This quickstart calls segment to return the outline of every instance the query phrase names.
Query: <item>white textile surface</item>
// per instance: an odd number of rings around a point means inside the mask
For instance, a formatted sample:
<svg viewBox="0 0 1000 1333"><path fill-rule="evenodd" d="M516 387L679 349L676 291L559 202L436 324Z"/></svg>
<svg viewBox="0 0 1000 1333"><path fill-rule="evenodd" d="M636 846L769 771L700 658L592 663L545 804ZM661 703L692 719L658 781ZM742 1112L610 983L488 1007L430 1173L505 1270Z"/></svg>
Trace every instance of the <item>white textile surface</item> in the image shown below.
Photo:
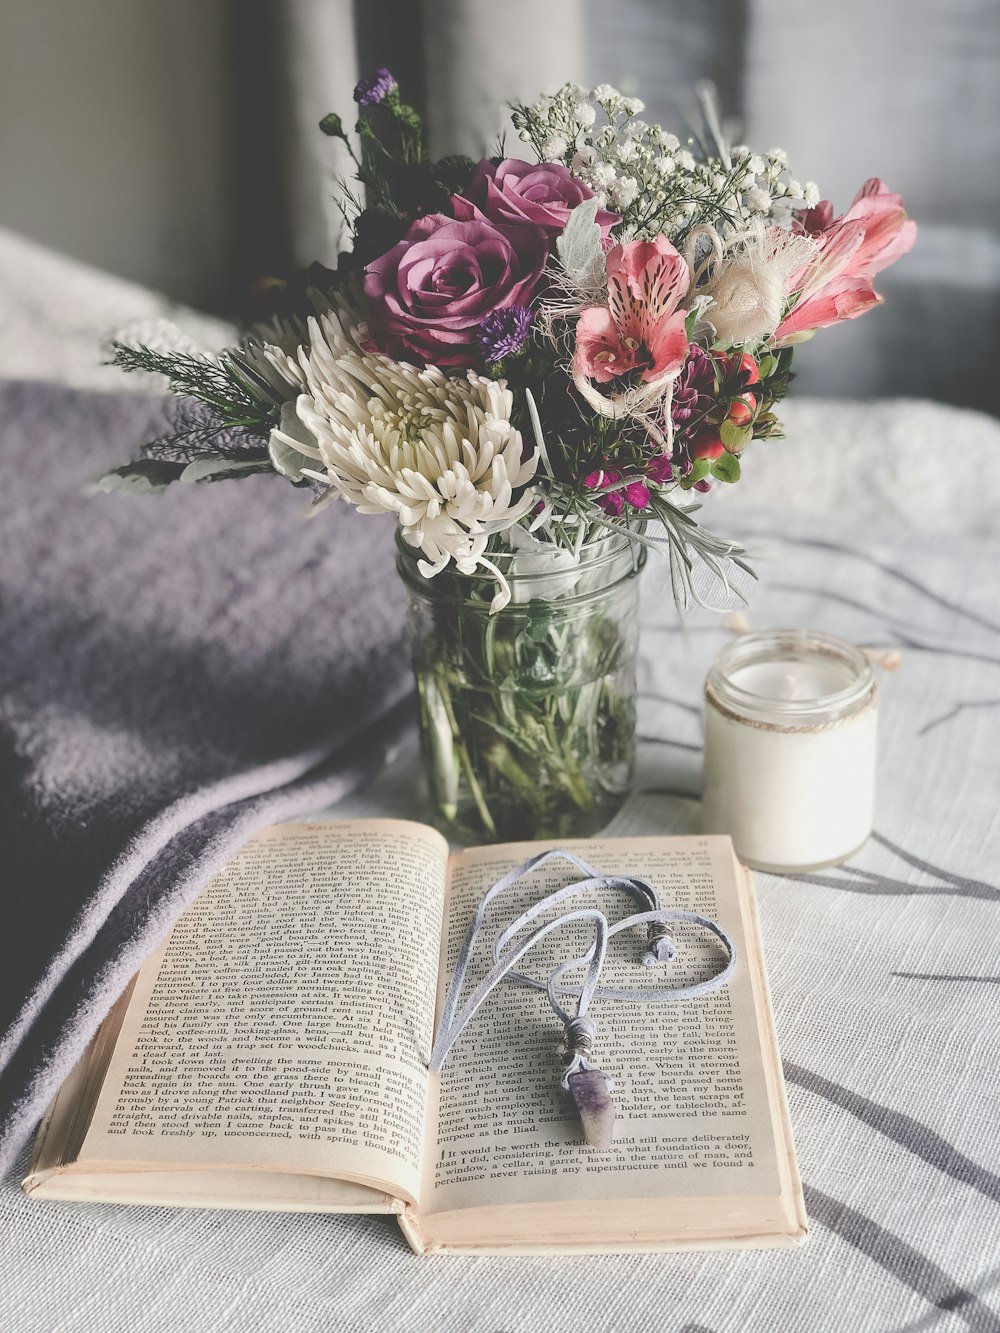
<svg viewBox="0 0 1000 1333"><path fill-rule="evenodd" d="M921 404L834 405L790 402L786 416L797 443L768 445L759 473L709 511L714 527L744 538L757 554L761 580L749 612L754 627L812 625L867 644L900 648L902 667L882 681L877 836L845 867L797 878L758 875L764 940L812 1233L802 1250L597 1258L416 1258L391 1219L272 1215L29 1202L19 1194L17 1172L0 1182L0 1329L17 1333L308 1333L331 1330L412 1333L561 1333L614 1330L654 1333L1000 1332L1000 778L1000 616L994 573L1000 563L996 421ZM680 629L663 574L652 560L645 576L640 708L641 758L637 793L610 831L684 833L697 827L702 680L728 630L700 614ZM367 790L329 814L422 816L412 743ZM49 322L69 380L87 383L83 327L73 348L73 303ZM125 319L161 312L155 301L115 290ZM80 297L81 319L97 288Z"/></svg>
<svg viewBox="0 0 1000 1333"><path fill-rule="evenodd" d="M212 351L232 342L232 325L196 312L139 285L109 275L73 259L56 253L0 226L0 376L13 379L37 379L54 381L76 388L126 392L154 393L163 386L158 377L137 373L126 375L107 363L112 338L142 326L141 338L151 338L154 325L162 321L177 324L190 339Z"/></svg>

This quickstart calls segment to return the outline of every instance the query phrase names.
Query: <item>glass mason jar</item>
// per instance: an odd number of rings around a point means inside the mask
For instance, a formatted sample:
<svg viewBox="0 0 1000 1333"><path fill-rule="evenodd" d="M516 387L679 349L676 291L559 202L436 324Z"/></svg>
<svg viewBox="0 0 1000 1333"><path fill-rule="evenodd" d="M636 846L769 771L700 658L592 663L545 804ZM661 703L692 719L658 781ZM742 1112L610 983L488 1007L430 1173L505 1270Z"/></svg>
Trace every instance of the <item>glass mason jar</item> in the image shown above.
<svg viewBox="0 0 1000 1333"><path fill-rule="evenodd" d="M418 570L420 554L397 537L397 568L408 591L410 641L420 709L421 744L436 821L453 838L487 841L588 836L601 829L627 796L634 772L636 707L635 663L638 641L638 575L645 562L645 550L622 534L612 532L582 546L578 557L558 548L489 555L511 585L509 606L491 615L489 607L497 588L491 576L462 576L451 567L428 580Z"/></svg>

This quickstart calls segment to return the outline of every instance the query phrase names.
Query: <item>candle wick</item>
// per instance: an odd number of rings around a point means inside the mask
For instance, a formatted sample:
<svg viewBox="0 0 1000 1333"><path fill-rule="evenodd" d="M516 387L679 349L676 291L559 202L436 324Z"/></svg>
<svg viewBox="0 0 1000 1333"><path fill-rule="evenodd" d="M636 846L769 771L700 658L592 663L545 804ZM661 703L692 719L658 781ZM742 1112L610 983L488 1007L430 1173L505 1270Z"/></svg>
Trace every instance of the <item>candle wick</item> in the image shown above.
<svg viewBox="0 0 1000 1333"><path fill-rule="evenodd" d="M796 699L797 695L796 681L792 673L784 674L782 686L782 699L789 701Z"/></svg>

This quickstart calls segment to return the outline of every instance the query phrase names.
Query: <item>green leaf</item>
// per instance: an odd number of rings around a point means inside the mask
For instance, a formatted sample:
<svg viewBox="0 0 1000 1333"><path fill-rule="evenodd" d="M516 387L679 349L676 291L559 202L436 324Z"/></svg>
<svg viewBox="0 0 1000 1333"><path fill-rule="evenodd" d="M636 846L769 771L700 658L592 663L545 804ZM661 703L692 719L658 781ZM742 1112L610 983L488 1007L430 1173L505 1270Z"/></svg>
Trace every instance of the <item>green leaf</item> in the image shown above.
<svg viewBox="0 0 1000 1333"><path fill-rule="evenodd" d="M728 453L724 453L712 464L711 471L713 476L726 483L733 483L739 480L741 473L741 465L738 457Z"/></svg>
<svg viewBox="0 0 1000 1333"><path fill-rule="evenodd" d="M347 137L343 127L342 119L338 114L331 112L322 119L319 123L319 127L322 132L329 136L342 139L346 141Z"/></svg>
<svg viewBox="0 0 1000 1333"><path fill-rule="evenodd" d="M817 331L816 329L811 329L794 334L786 335L782 340L783 346L780 350L784 351L789 349L793 346L811 340Z"/></svg>
<svg viewBox="0 0 1000 1333"><path fill-rule="evenodd" d="M771 354L766 354L758 360L758 372L761 380L765 380L772 374L776 367L777 363L777 359Z"/></svg>
<svg viewBox="0 0 1000 1333"><path fill-rule="evenodd" d="M728 420L721 424L720 435L724 446L728 454L738 454L749 444L753 436L753 429L751 425L741 427Z"/></svg>
<svg viewBox="0 0 1000 1333"><path fill-rule="evenodd" d="M693 483L702 480L709 474L711 465L711 460L704 457L694 459L691 470L686 479Z"/></svg>
<svg viewBox="0 0 1000 1333"><path fill-rule="evenodd" d="M239 460L214 454L209 454L195 460L184 467L179 479L183 482L197 482L218 480L274 470L269 459L254 458L249 460Z"/></svg>
<svg viewBox="0 0 1000 1333"><path fill-rule="evenodd" d="M159 494L172 483L179 480L186 467L184 463L165 460L142 458L112 470L100 477L84 489L88 494L122 492L132 494Z"/></svg>
<svg viewBox="0 0 1000 1333"><path fill-rule="evenodd" d="M678 481L681 489L688 491L692 489L696 483L708 477L712 470L712 459L702 457L694 460L690 471Z"/></svg>
<svg viewBox="0 0 1000 1333"><path fill-rule="evenodd" d="M475 169L475 163L472 159L462 155L450 155L432 164L430 171L432 178L448 189L449 193L460 192L468 183Z"/></svg>

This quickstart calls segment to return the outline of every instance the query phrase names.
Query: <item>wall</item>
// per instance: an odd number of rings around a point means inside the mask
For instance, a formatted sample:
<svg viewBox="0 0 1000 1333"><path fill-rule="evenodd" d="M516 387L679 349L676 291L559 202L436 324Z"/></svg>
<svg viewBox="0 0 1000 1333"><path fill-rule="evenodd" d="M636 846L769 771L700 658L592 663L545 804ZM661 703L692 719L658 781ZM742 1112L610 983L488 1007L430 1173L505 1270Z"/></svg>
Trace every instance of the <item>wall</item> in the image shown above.
<svg viewBox="0 0 1000 1333"><path fill-rule="evenodd" d="M0 0L0 224L91 263L200 305L217 306L227 298L231 280L232 140L228 5L195 0Z"/></svg>

